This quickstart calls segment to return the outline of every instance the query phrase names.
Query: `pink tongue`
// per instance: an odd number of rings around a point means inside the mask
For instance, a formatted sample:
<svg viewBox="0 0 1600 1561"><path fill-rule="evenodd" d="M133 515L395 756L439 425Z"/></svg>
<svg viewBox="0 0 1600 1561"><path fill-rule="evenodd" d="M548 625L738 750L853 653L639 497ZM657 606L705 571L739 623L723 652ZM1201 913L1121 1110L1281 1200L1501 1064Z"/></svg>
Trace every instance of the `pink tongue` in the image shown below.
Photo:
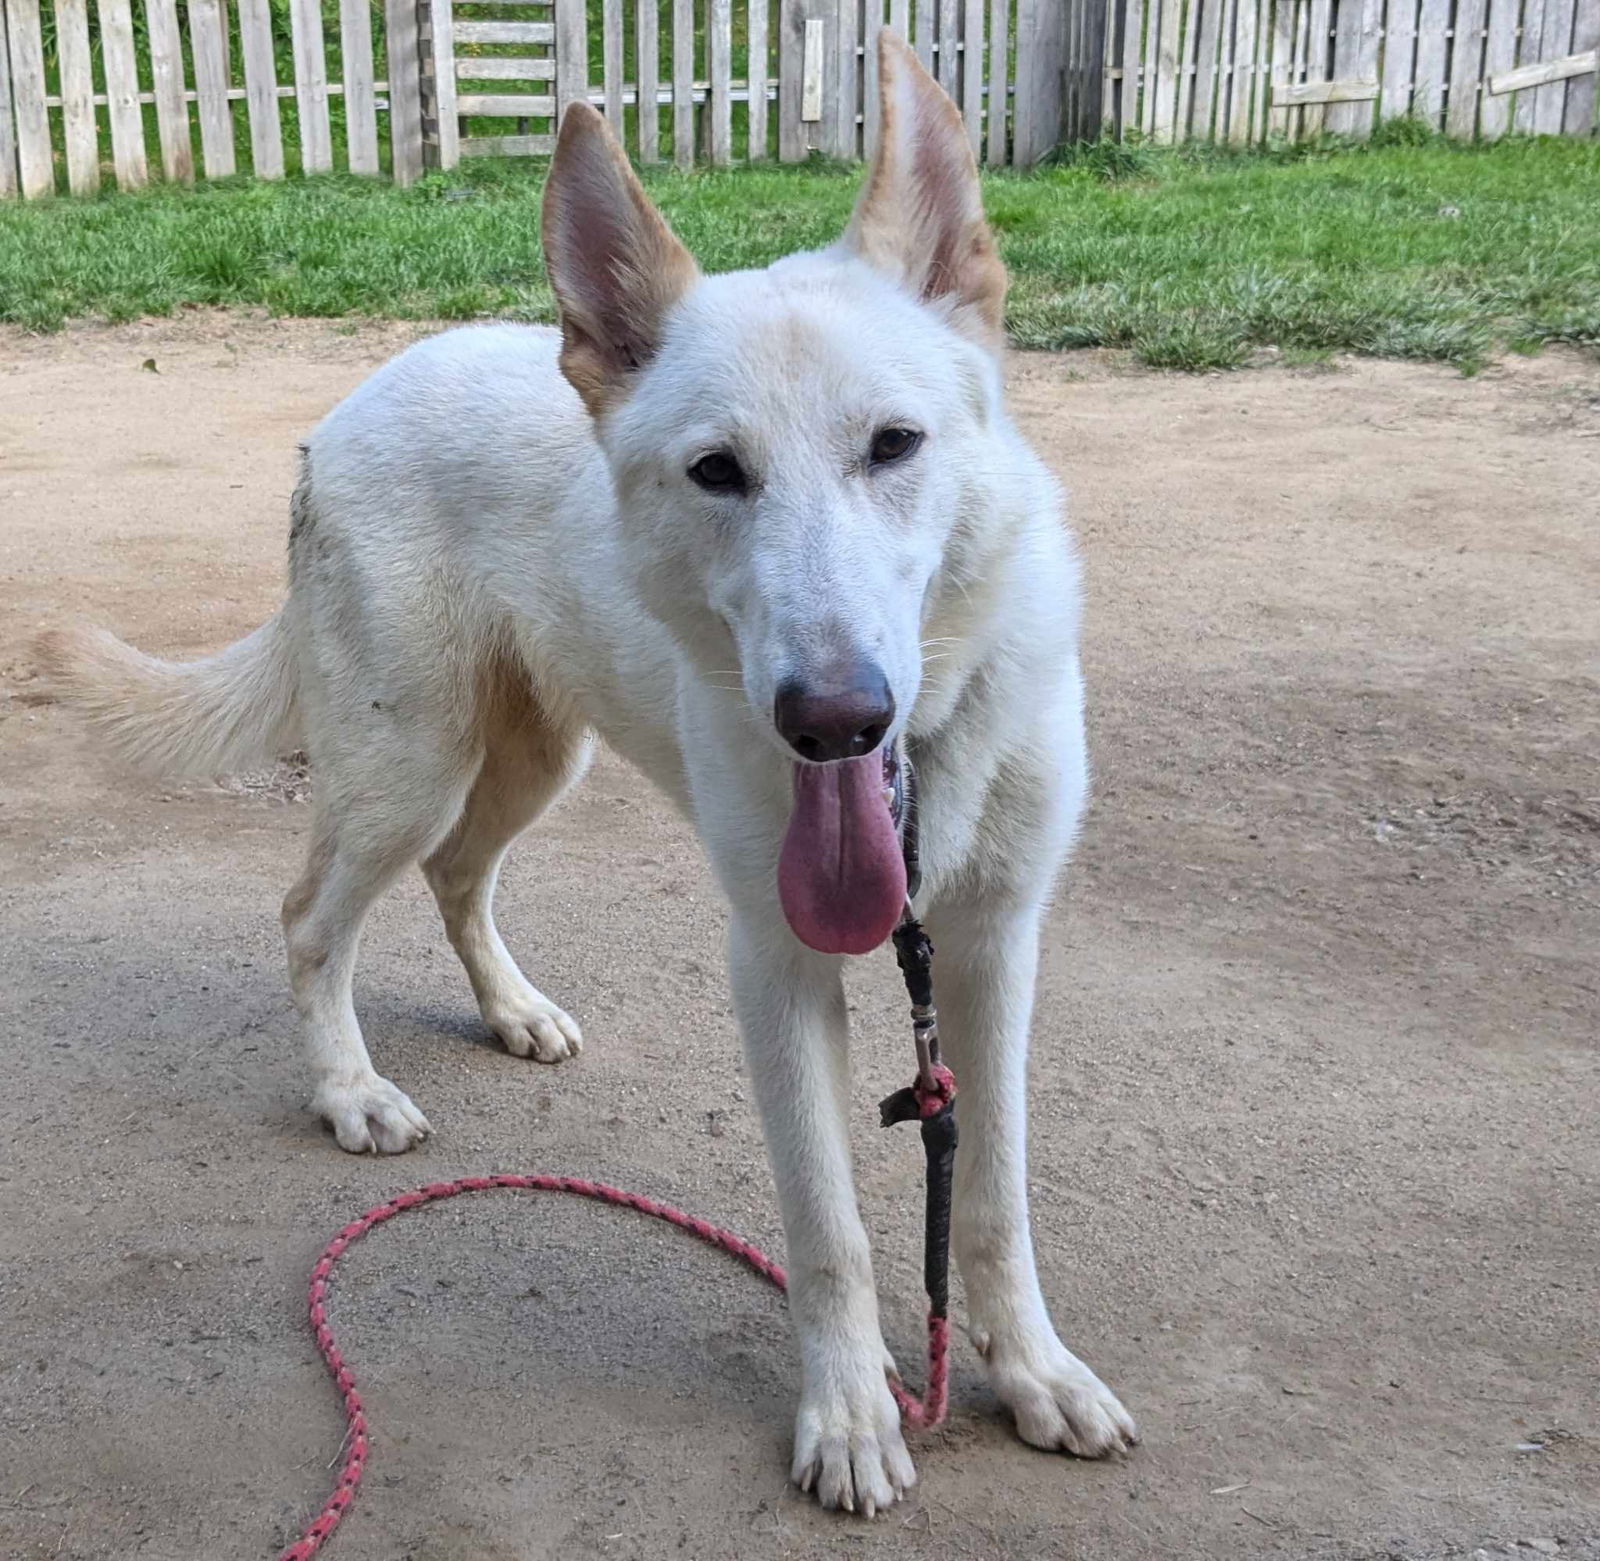
<svg viewBox="0 0 1600 1561"><path fill-rule="evenodd" d="M904 906L906 877L900 842L883 791L883 758L877 753L826 765L796 764L794 780L794 809L778 862L779 897L790 927L801 941L817 951L835 954L865 954L889 937Z"/></svg>

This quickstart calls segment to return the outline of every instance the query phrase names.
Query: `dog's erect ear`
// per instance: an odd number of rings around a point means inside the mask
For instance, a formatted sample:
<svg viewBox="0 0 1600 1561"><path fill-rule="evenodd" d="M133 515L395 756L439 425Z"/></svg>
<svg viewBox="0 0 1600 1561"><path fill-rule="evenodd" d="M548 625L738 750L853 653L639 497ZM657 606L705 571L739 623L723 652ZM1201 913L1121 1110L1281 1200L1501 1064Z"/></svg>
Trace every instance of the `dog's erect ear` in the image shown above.
<svg viewBox="0 0 1600 1561"><path fill-rule="evenodd" d="M893 277L918 297L949 301L952 325L997 351L1002 347L1006 274L983 214L977 168L959 112L902 39L885 28L878 37L881 92L880 135L872 168L843 239L846 248Z"/></svg>
<svg viewBox="0 0 1600 1561"><path fill-rule="evenodd" d="M548 276L560 308L563 337L560 368L595 416L625 396L629 376L650 361L659 346L661 326L668 311L699 277L697 265L647 197L603 115L587 104L575 103L565 113L543 196L542 239Z"/></svg>

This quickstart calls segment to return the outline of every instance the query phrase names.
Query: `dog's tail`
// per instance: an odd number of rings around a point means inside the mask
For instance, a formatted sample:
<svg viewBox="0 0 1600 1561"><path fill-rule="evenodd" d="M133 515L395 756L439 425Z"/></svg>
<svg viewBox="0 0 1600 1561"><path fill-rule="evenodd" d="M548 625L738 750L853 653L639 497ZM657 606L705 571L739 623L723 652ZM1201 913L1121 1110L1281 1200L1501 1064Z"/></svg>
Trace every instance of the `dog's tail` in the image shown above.
<svg viewBox="0 0 1600 1561"><path fill-rule="evenodd" d="M102 628L70 628L48 632L39 643L39 656L53 692L66 704L81 710L120 756L144 771L169 776L212 777L265 765L299 745L294 647L283 610L251 634L214 655L189 663L165 661L136 650Z"/></svg>

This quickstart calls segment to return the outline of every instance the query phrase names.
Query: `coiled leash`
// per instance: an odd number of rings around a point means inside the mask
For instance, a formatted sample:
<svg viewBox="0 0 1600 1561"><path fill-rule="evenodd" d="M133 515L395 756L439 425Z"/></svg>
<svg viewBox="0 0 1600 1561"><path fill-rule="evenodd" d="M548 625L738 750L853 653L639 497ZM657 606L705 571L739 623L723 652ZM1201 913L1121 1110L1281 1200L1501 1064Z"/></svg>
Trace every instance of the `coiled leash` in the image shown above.
<svg viewBox="0 0 1600 1561"><path fill-rule="evenodd" d="M880 1103L882 1126L918 1120L927 1163L924 1276L928 1300L926 1389L920 1400L895 1377L888 1384L908 1427L919 1430L938 1426L946 1416L948 1396L948 1258L956 1129L954 1112L955 1080L940 1061L931 972L933 945L910 907L919 882L917 820L910 763L900 758L900 793L908 887L905 911L891 938L911 1003L917 1062L916 1079ZM367 1419L354 1374L339 1349L326 1310L330 1275L342 1254L370 1230L402 1213L463 1194L504 1188L565 1193L627 1208L670 1224L730 1254L782 1292L788 1286L784 1268L737 1234L650 1198L601 1183L551 1174L500 1174L426 1184L373 1207L342 1228L325 1246L312 1270L308 1292L309 1317L318 1348L341 1395L347 1425L345 1458L331 1495L297 1541L282 1551L277 1561L306 1561L318 1552L352 1504L364 1473L369 1447Z"/></svg>

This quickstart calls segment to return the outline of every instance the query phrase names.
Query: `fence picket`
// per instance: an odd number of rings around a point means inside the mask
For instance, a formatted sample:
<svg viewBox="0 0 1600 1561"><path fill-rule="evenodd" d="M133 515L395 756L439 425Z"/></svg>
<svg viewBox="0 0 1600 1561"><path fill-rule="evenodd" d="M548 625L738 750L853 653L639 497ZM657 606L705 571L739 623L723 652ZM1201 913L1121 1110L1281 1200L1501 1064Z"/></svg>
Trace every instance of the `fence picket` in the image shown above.
<svg viewBox="0 0 1600 1561"><path fill-rule="evenodd" d="M204 169L207 177L227 177L236 171L232 108L227 95L230 86L226 27L219 0L188 0L190 41ZM57 0L58 12L64 0Z"/></svg>
<svg viewBox="0 0 1600 1561"><path fill-rule="evenodd" d="M119 189L128 190L145 186L148 176L130 0L99 0L98 11L115 174Z"/></svg>
<svg viewBox="0 0 1600 1561"><path fill-rule="evenodd" d="M1274 82L1274 124L1278 134L1290 142L1299 137L1299 110L1287 103L1279 110L1277 106L1277 94L1299 82L1306 71L1306 42L1307 0L1298 0L1294 9L1294 22L1290 40L1290 66L1281 82Z"/></svg>
<svg viewBox="0 0 1600 1561"><path fill-rule="evenodd" d="M1248 123L1250 144L1263 142L1267 134L1270 107L1271 77L1275 36L1272 24L1273 0L1252 0L1256 7L1255 29L1256 35L1256 60L1253 76L1251 104Z"/></svg>
<svg viewBox="0 0 1600 1561"><path fill-rule="evenodd" d="M1470 140L1474 137L1477 121L1480 76L1484 47L1483 35L1485 0L1458 0L1455 17L1449 72L1446 114L1446 133L1453 137Z"/></svg>
<svg viewBox="0 0 1600 1561"><path fill-rule="evenodd" d="M1013 160L1020 166L1033 166L1057 145L1061 122L1062 36L1057 21L1060 15L1058 0L1018 0L1016 19L1016 97L1014 103Z"/></svg>
<svg viewBox="0 0 1600 1561"><path fill-rule="evenodd" d="M1083 0L1064 6L1060 25L1062 36L1062 92L1060 138L1069 143L1077 138L1078 108L1081 96L1079 76L1081 31Z"/></svg>
<svg viewBox="0 0 1600 1561"><path fill-rule="evenodd" d="M879 62L879 41L888 24L885 15L884 0L865 0L864 13L862 67L862 155L869 163L874 157L878 147L881 112L881 86Z"/></svg>
<svg viewBox="0 0 1600 1561"><path fill-rule="evenodd" d="M1191 99L1188 134L1199 139L1210 138L1219 81L1219 37L1221 20L1225 13L1224 0L1196 0L1199 12L1195 54L1196 72ZM1137 24L1136 14L1130 10L1129 25L1133 29Z"/></svg>
<svg viewBox="0 0 1600 1561"><path fill-rule="evenodd" d="M602 0L602 81L605 115L618 139L624 139L624 28L622 0Z"/></svg>
<svg viewBox="0 0 1600 1561"><path fill-rule="evenodd" d="M935 19L935 0L915 0L915 36L913 46L920 63L931 73L936 69L934 51Z"/></svg>
<svg viewBox="0 0 1600 1561"><path fill-rule="evenodd" d="M1139 128L1144 137L1153 136L1158 88L1156 66L1161 13L1164 6L1176 4L1178 0L1146 0L1144 33L1140 61L1141 94Z"/></svg>
<svg viewBox="0 0 1600 1561"><path fill-rule="evenodd" d="M1228 145L1247 146L1250 140L1252 96L1260 40L1256 32L1257 15L1256 0L1236 0L1233 31L1234 46L1233 73L1230 83Z"/></svg>
<svg viewBox="0 0 1600 1561"><path fill-rule="evenodd" d="M194 175L190 125L185 89L182 51L175 0L145 0L149 56L164 177L171 182L192 183Z"/></svg>
<svg viewBox="0 0 1600 1561"><path fill-rule="evenodd" d="M1553 51L1543 48L1543 30L1544 0L1525 0L1516 61L1517 66L1536 64ZM1513 102L1512 117L1514 130L1520 134L1530 134L1534 131L1536 92L1531 89L1516 92Z"/></svg>
<svg viewBox="0 0 1600 1561"><path fill-rule="evenodd" d="M1105 87L1108 12L1107 0L1080 0L1082 25L1079 43L1077 123L1074 133L1079 140L1094 140L1104 133L1107 102Z"/></svg>
<svg viewBox="0 0 1600 1561"><path fill-rule="evenodd" d="M93 194L100 186L99 148L88 18L87 0L56 0L55 11L57 56L59 65L63 126L69 188L73 194Z"/></svg>
<svg viewBox="0 0 1600 1561"><path fill-rule="evenodd" d="M302 173L329 172L332 168L332 145L328 103L325 50L320 0L291 0L290 11L292 48Z"/></svg>
<svg viewBox="0 0 1600 1561"><path fill-rule="evenodd" d="M461 153L460 115L462 111L456 67L453 0L431 0L427 14L431 32L430 44L421 63L423 77L431 84L431 100L434 114L433 147L439 169L451 169L458 165ZM553 100L546 98L546 116L554 110ZM428 142L427 127L424 123L424 143Z"/></svg>
<svg viewBox="0 0 1600 1561"><path fill-rule="evenodd" d="M747 157L752 162L765 160L768 156L769 140L769 114L768 85L771 78L769 48L769 0L749 0L747 20L748 133L747 138Z"/></svg>
<svg viewBox="0 0 1600 1561"><path fill-rule="evenodd" d="M984 30L985 0L965 0L963 9L961 67L961 107L974 159L981 158L984 72ZM868 54L874 53L869 39Z"/></svg>
<svg viewBox="0 0 1600 1561"><path fill-rule="evenodd" d="M0 197L16 196L19 189L14 111L10 77L8 33L4 5L0 3Z"/></svg>
<svg viewBox="0 0 1600 1561"><path fill-rule="evenodd" d="M549 35L554 45L557 122L573 102L588 100L587 18L585 0L554 0L553 32ZM463 40L462 23L455 28L458 42Z"/></svg>
<svg viewBox="0 0 1600 1561"><path fill-rule="evenodd" d="M1196 85L1200 11L1205 0L1187 0L1187 9L1180 49L1174 129L1175 140L1182 142L1189 139L1194 90Z"/></svg>
<svg viewBox="0 0 1600 1561"><path fill-rule="evenodd" d="M1571 42L1575 12L1574 0L1545 0L1541 59L1551 59L1565 56L1573 50ZM1534 94L1533 128L1537 134L1559 134L1562 128L1567 92L1567 82L1560 81L1538 87Z"/></svg>
<svg viewBox="0 0 1600 1561"><path fill-rule="evenodd" d="M257 178L276 179L283 177L284 164L275 58L272 39L269 0L238 0L238 12L243 56L253 172Z"/></svg>
<svg viewBox="0 0 1600 1561"><path fill-rule="evenodd" d="M54 191L54 167L48 112L45 100L47 91L38 0L8 0L8 45L20 192L26 199Z"/></svg>
<svg viewBox="0 0 1600 1561"><path fill-rule="evenodd" d="M958 97L957 75L960 64L956 45L958 26L958 0L938 0L937 13L937 33L935 57L937 81L952 98Z"/></svg>
<svg viewBox="0 0 1600 1561"><path fill-rule="evenodd" d="M693 91L695 72L695 24L693 0L673 0L672 25L672 115L674 139L674 161L678 167L686 169L693 166L695 148Z"/></svg>
<svg viewBox="0 0 1600 1561"><path fill-rule="evenodd" d="M1125 0L1125 16L1121 55L1121 88L1119 110L1120 134L1124 137L1139 130L1141 125L1141 80L1142 36L1144 25L1145 0ZM1201 0L1209 9L1217 0Z"/></svg>
<svg viewBox="0 0 1600 1561"><path fill-rule="evenodd" d="M1153 109L1151 116L1152 138L1159 143L1171 143L1174 139L1179 60L1178 54L1183 16L1184 0L1162 0L1155 54L1155 68L1152 80Z"/></svg>
<svg viewBox="0 0 1600 1561"><path fill-rule="evenodd" d="M860 84L860 30L862 15L860 0L834 0L830 13L834 19L834 60L833 89L824 119L829 128L829 153L836 158L853 161L859 154L858 127Z"/></svg>
<svg viewBox="0 0 1600 1561"><path fill-rule="evenodd" d="M1305 84L1331 80L1331 51L1332 7L1331 0L1311 0L1307 31ZM1307 105L1302 111L1302 136L1313 139L1323 132L1326 107L1320 103Z"/></svg>
<svg viewBox="0 0 1600 1561"><path fill-rule="evenodd" d="M1332 80L1377 84L1377 70L1383 0L1340 0L1337 17ZM1360 138L1371 135L1373 97L1330 103L1325 122L1328 131Z"/></svg>
<svg viewBox="0 0 1600 1561"><path fill-rule="evenodd" d="M1418 35L1411 111L1413 116L1431 128L1442 129L1442 107L1447 66L1446 62L1447 34L1450 12L1450 0L1421 0L1418 23Z"/></svg>
<svg viewBox="0 0 1600 1561"><path fill-rule="evenodd" d="M1009 40L1009 0L990 0L989 22L986 162L992 166L1001 166L1007 161L1009 88L1008 46ZM903 18L905 0L892 0L892 5L899 7Z"/></svg>
<svg viewBox="0 0 1600 1561"><path fill-rule="evenodd" d="M1380 90L1380 119L1385 120L1405 117L1410 111L1410 99L1416 51L1418 8L1417 0L1388 0Z"/></svg>
<svg viewBox="0 0 1600 1561"><path fill-rule="evenodd" d="M1568 80L1563 130L1566 135L1580 136L1590 134L1595 126L1598 71ZM1600 49L1600 0L1578 0L1571 43L1573 53Z"/></svg>
<svg viewBox="0 0 1600 1561"><path fill-rule="evenodd" d="M877 149L880 108L880 87L878 57L878 38L883 26L883 0L865 0L863 15L862 90L862 155L869 163Z"/></svg>
<svg viewBox="0 0 1600 1561"><path fill-rule="evenodd" d="M659 161L659 100L660 78L659 39L659 12L654 0L640 0L636 7L635 24L635 44L637 111L636 135L639 161L644 164L653 164Z"/></svg>
<svg viewBox="0 0 1600 1561"><path fill-rule="evenodd" d="M706 47L708 87L706 112L709 120L709 159L713 166L728 166L731 162L731 69L732 47L732 0L708 0Z"/></svg>
<svg viewBox="0 0 1600 1561"><path fill-rule="evenodd" d="M1288 135L1291 108L1279 105L1278 96L1290 83L1294 66L1297 35L1298 7L1296 0L1278 0L1273 9L1272 25L1271 68L1266 87L1267 101L1267 131L1273 137L1282 138Z"/></svg>
<svg viewBox="0 0 1600 1561"><path fill-rule="evenodd" d="M378 143L372 37L371 10L368 0L340 0L340 32L346 125L348 167L353 174L376 175L380 170ZM447 7L450 0L438 0L439 5Z"/></svg>
<svg viewBox="0 0 1600 1561"><path fill-rule="evenodd" d="M1519 21L1520 0L1489 0L1489 14L1484 63L1485 81L1512 68L1515 62ZM1486 140L1499 139L1511 125L1512 98L1485 90L1480 110L1480 135Z"/></svg>
<svg viewBox="0 0 1600 1561"><path fill-rule="evenodd" d="M420 177L423 169L419 29L415 0L385 0L386 73L390 106L391 165L396 183L406 187Z"/></svg>

